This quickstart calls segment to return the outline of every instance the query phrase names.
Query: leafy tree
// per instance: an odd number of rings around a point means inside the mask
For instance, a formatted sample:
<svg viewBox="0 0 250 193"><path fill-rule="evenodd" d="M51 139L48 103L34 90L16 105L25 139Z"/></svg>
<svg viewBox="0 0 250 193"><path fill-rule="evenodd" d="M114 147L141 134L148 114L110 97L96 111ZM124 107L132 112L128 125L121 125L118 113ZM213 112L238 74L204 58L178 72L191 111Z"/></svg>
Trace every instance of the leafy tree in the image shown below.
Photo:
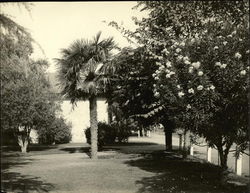
<svg viewBox="0 0 250 193"><path fill-rule="evenodd" d="M238 1L234 2L230 1L196 1L192 2L170 1L165 2L161 1L146 1L139 2L137 8L141 7L141 11L147 11L148 16L139 20L134 17L135 23L139 26L134 33L119 26L114 22L109 23L118 29L125 35L130 38L134 38L140 44L145 46L147 51L156 61L158 68L152 75L156 81L154 94L166 108L168 117L179 127L184 127L185 130L192 130L193 132L202 136L208 141L209 145L217 147L220 154L221 165L224 170L227 166L227 157L229 150L234 142L238 145L237 151L243 151L246 147L249 135L247 129L247 92L249 88L247 75L248 71L247 63L249 28L248 18L249 5L247 1ZM147 115L155 115L154 108Z"/></svg>
<svg viewBox="0 0 250 193"><path fill-rule="evenodd" d="M59 78L61 85L63 89L62 93L66 97L70 98L72 103L75 104L77 100L85 99L89 99L90 116L91 138L91 158L96 160L97 156L97 96L105 92L107 81L108 63L111 57L111 50L116 47L113 38L109 38L102 40L100 40L101 33L99 32L94 38L93 40L77 40L68 47L70 48L62 49L61 53L62 57L56 60L59 67Z"/></svg>
<svg viewBox="0 0 250 193"><path fill-rule="evenodd" d="M249 35L248 31L249 27L248 18L248 3L244 1L238 2L170 2L140 2L149 13L150 17L138 22L139 27L136 32L141 34L140 42L146 44L151 55L159 60L155 64L159 67L153 75L157 81L155 95L159 97L163 104L167 105L172 112L172 117L178 125L189 129L203 137L208 141L209 145L217 147L220 155L221 165L224 170L227 166L227 157L229 150L233 143L238 144L238 151L243 151L246 147L248 137L247 124L247 95L248 85L247 72L248 74L247 61Z"/></svg>
<svg viewBox="0 0 250 193"><path fill-rule="evenodd" d="M45 76L45 70L48 65L47 61L41 60L34 61L29 58L33 51L32 44L33 40L28 32L24 28L13 21L5 15L1 13L0 17L1 29L0 41L1 79L1 109L5 109L1 111L1 130L3 134L7 132L13 134L17 140L22 152L26 153L29 142L29 134L32 129L39 130L49 120L45 118L51 117L54 120L58 106L53 97L49 93L49 84ZM27 8L27 4L23 4Z"/></svg>

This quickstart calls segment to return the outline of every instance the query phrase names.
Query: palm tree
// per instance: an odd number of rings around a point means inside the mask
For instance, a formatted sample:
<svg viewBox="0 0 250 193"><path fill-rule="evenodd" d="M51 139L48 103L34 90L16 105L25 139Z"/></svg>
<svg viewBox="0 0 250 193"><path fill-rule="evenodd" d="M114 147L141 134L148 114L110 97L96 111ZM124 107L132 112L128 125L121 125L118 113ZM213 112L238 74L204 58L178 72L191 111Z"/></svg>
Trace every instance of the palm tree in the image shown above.
<svg viewBox="0 0 250 193"><path fill-rule="evenodd" d="M62 88L62 94L66 97L70 98L73 105L76 104L76 100L89 100L90 116L91 140L91 158L96 160L97 156L97 128L97 96L105 92L105 88L108 81L107 74L110 68L108 67L111 56L110 51L114 48L116 48L113 38L108 38L101 41L100 39L101 33L100 31L91 41L82 39L74 41L68 48L61 50L61 58L56 59L59 69L58 79Z"/></svg>

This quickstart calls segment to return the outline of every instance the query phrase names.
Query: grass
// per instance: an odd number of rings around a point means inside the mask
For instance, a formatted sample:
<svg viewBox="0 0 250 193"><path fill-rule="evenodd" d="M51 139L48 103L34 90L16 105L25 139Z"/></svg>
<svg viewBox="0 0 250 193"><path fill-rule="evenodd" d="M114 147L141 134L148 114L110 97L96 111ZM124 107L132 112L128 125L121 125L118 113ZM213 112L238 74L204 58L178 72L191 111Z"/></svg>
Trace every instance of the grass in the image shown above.
<svg viewBox="0 0 250 193"><path fill-rule="evenodd" d="M210 192L223 193L227 193L248 192L246 187L235 187L229 186L225 187L221 187L219 183L219 168L211 164L203 163L197 159L183 159L176 153L164 152L164 146L152 143L140 143L120 144L104 147L103 151L99 153L99 160L90 160L88 154L89 146L86 144L69 144L44 147L38 147L39 151L35 148L26 155L23 155L15 151L2 152L2 188L8 192L51 192L108 193L170 193L174 192L183 193L206 193ZM244 180L243 178L237 179L234 176L234 180Z"/></svg>

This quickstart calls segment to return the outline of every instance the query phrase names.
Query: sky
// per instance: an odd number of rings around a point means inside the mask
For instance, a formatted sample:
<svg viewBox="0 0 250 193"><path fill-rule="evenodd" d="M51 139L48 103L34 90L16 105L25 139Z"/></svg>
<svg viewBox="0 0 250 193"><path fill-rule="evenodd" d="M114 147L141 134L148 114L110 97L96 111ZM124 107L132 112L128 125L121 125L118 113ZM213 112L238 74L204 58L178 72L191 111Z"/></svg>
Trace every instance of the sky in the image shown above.
<svg viewBox="0 0 250 193"><path fill-rule="evenodd" d="M91 39L96 35L98 31L102 31L102 38L113 36L118 45L122 47L129 46L129 44L125 38L114 28L103 22L104 21L110 22L111 21L115 21L120 24L122 23L125 28L132 30L137 28L132 20L133 15L139 18L146 15L144 13L132 8L137 4L135 1L101 2L96 1L94 2L34 2L30 14L24 9L18 7L11 4L2 8L1 12L7 14L15 21L27 29L35 40L40 44L45 53L45 57L37 46L34 45L34 51L33 58L47 58L50 64L48 71L53 73L56 69L53 58L60 58L60 49L68 47L74 40L82 38L87 39Z"/></svg>

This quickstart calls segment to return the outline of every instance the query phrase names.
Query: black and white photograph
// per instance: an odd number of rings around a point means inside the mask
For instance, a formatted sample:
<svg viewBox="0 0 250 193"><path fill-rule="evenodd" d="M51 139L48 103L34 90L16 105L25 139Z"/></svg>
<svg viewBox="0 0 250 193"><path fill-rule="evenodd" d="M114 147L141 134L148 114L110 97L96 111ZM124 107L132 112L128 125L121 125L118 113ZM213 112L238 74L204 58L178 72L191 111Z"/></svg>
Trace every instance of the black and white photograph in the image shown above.
<svg viewBox="0 0 250 193"><path fill-rule="evenodd" d="M250 95L249 42L249 2L245 0L234 1L226 0L210 0L206 1L190 0L168 0L164 1L36 1L0 1L0 75L1 179L1 193L177 193L250 193L250 157L249 103Z"/></svg>

